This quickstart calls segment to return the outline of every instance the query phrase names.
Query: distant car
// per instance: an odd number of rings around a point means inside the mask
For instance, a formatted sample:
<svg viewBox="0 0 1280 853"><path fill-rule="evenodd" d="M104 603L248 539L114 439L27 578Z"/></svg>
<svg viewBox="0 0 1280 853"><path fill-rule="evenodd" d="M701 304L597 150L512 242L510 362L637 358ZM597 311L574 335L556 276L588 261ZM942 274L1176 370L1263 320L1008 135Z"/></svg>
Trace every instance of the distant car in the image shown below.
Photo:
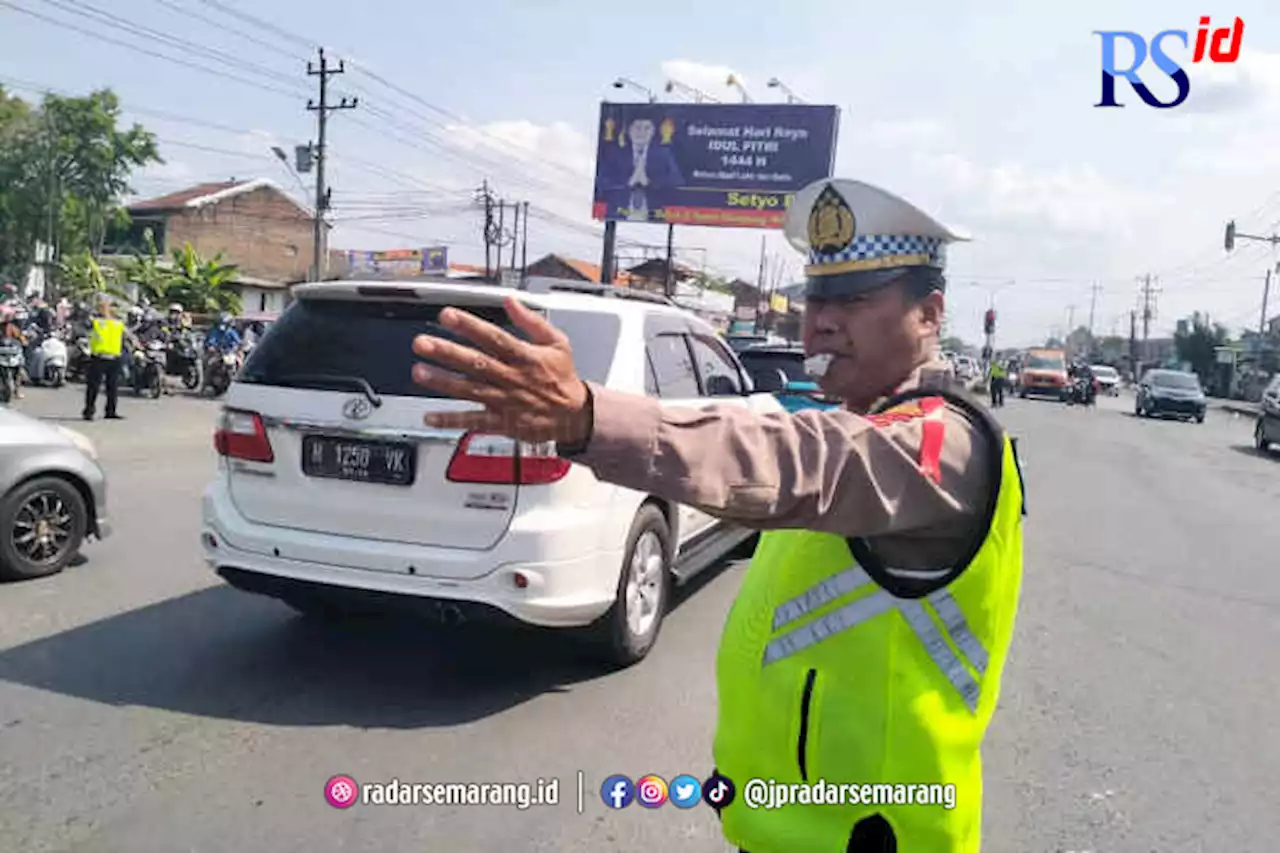
<svg viewBox="0 0 1280 853"><path fill-rule="evenodd" d="M1256 448L1261 452L1269 452L1273 444L1280 443L1280 374L1276 374L1264 391L1261 401L1259 414L1256 421L1254 435Z"/></svg>
<svg viewBox="0 0 1280 853"><path fill-rule="evenodd" d="M776 341L772 336L765 334L729 334L725 339L732 350L736 353L740 353L746 349L755 346L772 344Z"/></svg>
<svg viewBox="0 0 1280 853"><path fill-rule="evenodd" d="M1194 419L1197 423L1203 423L1207 408L1207 399L1195 374L1186 372L1166 369L1153 369L1144 374L1138 388L1135 400L1135 414L1140 417L1174 416L1184 420Z"/></svg>
<svg viewBox="0 0 1280 853"><path fill-rule="evenodd" d="M1033 395L1050 396L1064 402L1069 398L1070 388L1065 352L1061 349L1049 348L1038 348L1027 351L1018 376L1018 395L1023 398Z"/></svg>
<svg viewBox="0 0 1280 853"><path fill-rule="evenodd" d="M90 439L77 432L41 421L11 409L0 410L0 578L8 580L30 579L54 574L64 569L79 551L86 537L105 538L110 531L106 518L106 478Z"/></svg>
<svg viewBox="0 0 1280 853"><path fill-rule="evenodd" d="M1099 393L1115 396L1119 394L1120 378L1118 371L1113 367L1106 365L1092 365L1091 368Z"/></svg>
<svg viewBox="0 0 1280 853"><path fill-rule="evenodd" d="M955 367L955 374L957 378L963 381L968 381L977 378L980 369L977 361L973 357L961 355L956 357L954 361Z"/></svg>
<svg viewBox="0 0 1280 853"><path fill-rule="evenodd" d="M805 354L801 347L761 344L746 349L738 353L738 357L751 379L756 391L773 393L787 411L793 412L808 408L829 409L839 407L839 402L823 397L817 383L806 374L804 367Z"/></svg>

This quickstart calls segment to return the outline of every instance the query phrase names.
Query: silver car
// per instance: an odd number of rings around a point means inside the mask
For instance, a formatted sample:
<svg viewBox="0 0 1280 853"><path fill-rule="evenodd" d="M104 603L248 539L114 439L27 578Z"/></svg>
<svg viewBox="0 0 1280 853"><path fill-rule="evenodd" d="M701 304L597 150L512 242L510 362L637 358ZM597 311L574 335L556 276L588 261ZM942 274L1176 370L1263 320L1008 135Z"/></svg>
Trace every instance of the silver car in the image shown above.
<svg viewBox="0 0 1280 853"><path fill-rule="evenodd" d="M34 578L58 573L76 556L86 537L105 538L110 531L106 518L106 478L91 441L80 433L27 416L11 409L0 409L0 579L13 580Z"/></svg>

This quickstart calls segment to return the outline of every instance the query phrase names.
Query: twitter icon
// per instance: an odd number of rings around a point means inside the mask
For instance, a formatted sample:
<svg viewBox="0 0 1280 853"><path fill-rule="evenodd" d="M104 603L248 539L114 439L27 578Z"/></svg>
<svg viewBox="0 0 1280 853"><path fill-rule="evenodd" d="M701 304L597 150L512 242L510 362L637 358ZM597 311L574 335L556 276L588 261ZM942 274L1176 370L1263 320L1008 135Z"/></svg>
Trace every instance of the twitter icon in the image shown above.
<svg viewBox="0 0 1280 853"><path fill-rule="evenodd" d="M686 809L696 806L701 800L702 791L699 780L689 775L681 775L673 779L670 785L669 799L672 804L679 808Z"/></svg>

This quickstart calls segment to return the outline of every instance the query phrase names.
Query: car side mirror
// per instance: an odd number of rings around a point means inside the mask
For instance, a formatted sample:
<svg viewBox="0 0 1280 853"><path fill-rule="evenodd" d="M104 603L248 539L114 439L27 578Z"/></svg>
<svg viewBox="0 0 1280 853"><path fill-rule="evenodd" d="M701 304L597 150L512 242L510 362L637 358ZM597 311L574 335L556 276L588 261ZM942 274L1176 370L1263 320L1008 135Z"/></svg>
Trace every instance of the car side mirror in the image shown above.
<svg viewBox="0 0 1280 853"><path fill-rule="evenodd" d="M708 396L716 397L733 396L737 396L739 392L738 384L728 377L721 375L716 375L711 377L707 383L706 391Z"/></svg>
<svg viewBox="0 0 1280 853"><path fill-rule="evenodd" d="M767 393L778 393L785 389L787 382L787 374L781 369L760 371L756 376L756 390Z"/></svg>

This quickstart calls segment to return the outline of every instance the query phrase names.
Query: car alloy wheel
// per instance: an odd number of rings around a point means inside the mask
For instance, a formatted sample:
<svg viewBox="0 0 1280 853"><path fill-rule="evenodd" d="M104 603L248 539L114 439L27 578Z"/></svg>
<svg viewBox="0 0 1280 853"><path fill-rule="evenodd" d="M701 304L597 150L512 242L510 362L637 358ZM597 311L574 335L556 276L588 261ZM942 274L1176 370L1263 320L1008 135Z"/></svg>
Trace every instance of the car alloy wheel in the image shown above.
<svg viewBox="0 0 1280 853"><path fill-rule="evenodd" d="M34 578L54 574L64 569L81 547L87 528L87 512L84 499L71 483L56 477L39 477L18 487L0 502L0 521L3 525L3 536L0 540L0 575L16 579Z"/></svg>
<svg viewBox="0 0 1280 853"><path fill-rule="evenodd" d="M637 541L628 569L629 574L625 589L624 601L628 629L635 638L645 636L651 631L664 599L665 571L665 560L663 554L663 545L654 530L646 530Z"/></svg>

